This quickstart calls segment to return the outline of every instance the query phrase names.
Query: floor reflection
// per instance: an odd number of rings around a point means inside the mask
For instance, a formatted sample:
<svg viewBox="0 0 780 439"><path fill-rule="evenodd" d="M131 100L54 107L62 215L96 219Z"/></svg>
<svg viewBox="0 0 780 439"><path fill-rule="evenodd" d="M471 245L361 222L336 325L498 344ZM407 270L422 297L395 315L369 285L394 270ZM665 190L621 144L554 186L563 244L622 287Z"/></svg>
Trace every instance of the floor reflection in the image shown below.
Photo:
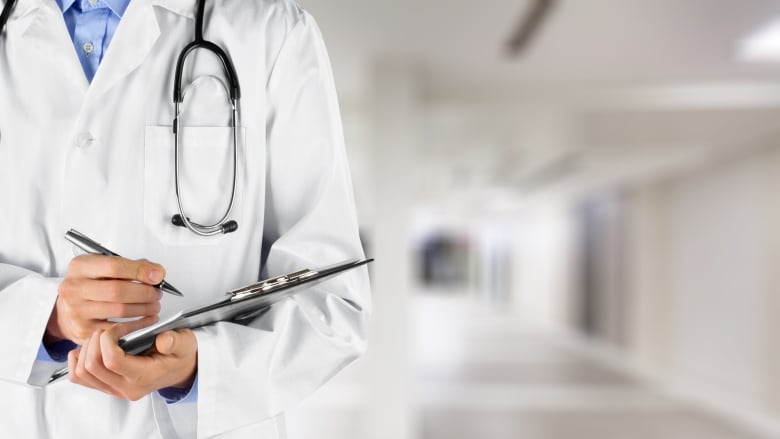
<svg viewBox="0 0 780 439"><path fill-rule="evenodd" d="M414 360L414 399L419 423L417 434L420 439L613 439L766 439L703 409L679 400L590 354L587 348L562 335L553 335L520 327L515 320L497 314L466 299L452 299L445 296L419 296L414 299L411 315L413 333L419 336L411 343ZM359 367L347 371L288 417L290 438L365 438L361 424L360 378L364 376Z"/></svg>

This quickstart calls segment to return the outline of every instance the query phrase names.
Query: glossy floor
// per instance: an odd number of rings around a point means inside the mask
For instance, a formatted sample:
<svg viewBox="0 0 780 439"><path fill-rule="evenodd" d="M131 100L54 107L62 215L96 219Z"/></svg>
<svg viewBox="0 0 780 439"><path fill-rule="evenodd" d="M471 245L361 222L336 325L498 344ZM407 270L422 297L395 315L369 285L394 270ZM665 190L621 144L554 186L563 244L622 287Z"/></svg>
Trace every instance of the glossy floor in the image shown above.
<svg viewBox="0 0 780 439"><path fill-rule="evenodd" d="M409 403L414 414L414 437L420 439L624 439L769 439L729 419L676 398L633 377L569 339L519 327L514 320L494 314L466 302L439 297L423 297L414 299L410 318L415 336L408 349L413 359ZM369 418L364 411L366 380L372 379L365 366L358 365L348 370L289 415L289 438L294 439L370 439L371 425L360 425Z"/></svg>

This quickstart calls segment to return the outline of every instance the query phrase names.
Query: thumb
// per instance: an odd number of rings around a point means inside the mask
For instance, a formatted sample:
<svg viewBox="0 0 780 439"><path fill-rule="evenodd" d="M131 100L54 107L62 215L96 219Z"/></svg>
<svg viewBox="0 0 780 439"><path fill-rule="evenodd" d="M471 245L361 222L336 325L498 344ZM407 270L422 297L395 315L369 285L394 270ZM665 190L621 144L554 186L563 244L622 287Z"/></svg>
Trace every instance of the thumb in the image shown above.
<svg viewBox="0 0 780 439"><path fill-rule="evenodd" d="M160 334L156 337L155 343L155 347L158 352L164 355L170 355L174 354L176 348L179 343L180 336L177 332L173 331L167 331Z"/></svg>

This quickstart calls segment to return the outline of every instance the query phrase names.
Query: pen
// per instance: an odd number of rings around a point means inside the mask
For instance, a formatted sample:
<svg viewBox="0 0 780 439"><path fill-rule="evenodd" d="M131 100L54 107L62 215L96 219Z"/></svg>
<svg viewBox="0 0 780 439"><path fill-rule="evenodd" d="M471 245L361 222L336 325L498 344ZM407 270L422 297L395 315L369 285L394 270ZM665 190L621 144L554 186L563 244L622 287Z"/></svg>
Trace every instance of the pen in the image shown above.
<svg viewBox="0 0 780 439"><path fill-rule="evenodd" d="M64 235L67 240L87 253L98 254L109 256L121 256L116 253L109 250L80 232L74 229L71 229ZM165 292L179 296L183 296L183 294L171 284L163 280L162 282L153 286Z"/></svg>

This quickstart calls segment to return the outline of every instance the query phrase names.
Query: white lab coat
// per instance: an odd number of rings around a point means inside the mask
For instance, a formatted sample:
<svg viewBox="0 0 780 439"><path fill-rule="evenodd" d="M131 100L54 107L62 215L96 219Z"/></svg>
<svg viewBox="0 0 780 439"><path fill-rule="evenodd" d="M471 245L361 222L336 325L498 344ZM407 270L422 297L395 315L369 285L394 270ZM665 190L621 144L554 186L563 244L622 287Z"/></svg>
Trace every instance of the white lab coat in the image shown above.
<svg viewBox="0 0 780 439"><path fill-rule="evenodd" d="M176 210L173 179L172 92L174 62L183 46L193 38L195 0L132 0L92 83L88 85L55 0L20 0L0 41L0 379L0 436L16 438L156 438L205 437L275 438L285 436L281 416L363 352L370 301L366 270L353 271L279 304L247 326L223 323L197 330L199 391L197 403L166 405L156 392L133 403L64 381L48 386L39 385L52 366L35 358L59 285L75 250L62 237L69 228L78 229L126 257L145 258L162 263L168 269L166 279L185 293L185 299L165 295L161 316L209 300L231 289L262 277L362 256L336 97L329 64L318 28L310 16L289 0L208 0L205 36L229 50L242 86L238 197L232 217L240 223L237 233L204 239L169 223ZM183 126L183 200L187 215L200 222L215 221L223 213L231 187L231 151L228 107L212 74L220 72L211 56L200 54L185 70L201 77L185 97Z"/></svg>

